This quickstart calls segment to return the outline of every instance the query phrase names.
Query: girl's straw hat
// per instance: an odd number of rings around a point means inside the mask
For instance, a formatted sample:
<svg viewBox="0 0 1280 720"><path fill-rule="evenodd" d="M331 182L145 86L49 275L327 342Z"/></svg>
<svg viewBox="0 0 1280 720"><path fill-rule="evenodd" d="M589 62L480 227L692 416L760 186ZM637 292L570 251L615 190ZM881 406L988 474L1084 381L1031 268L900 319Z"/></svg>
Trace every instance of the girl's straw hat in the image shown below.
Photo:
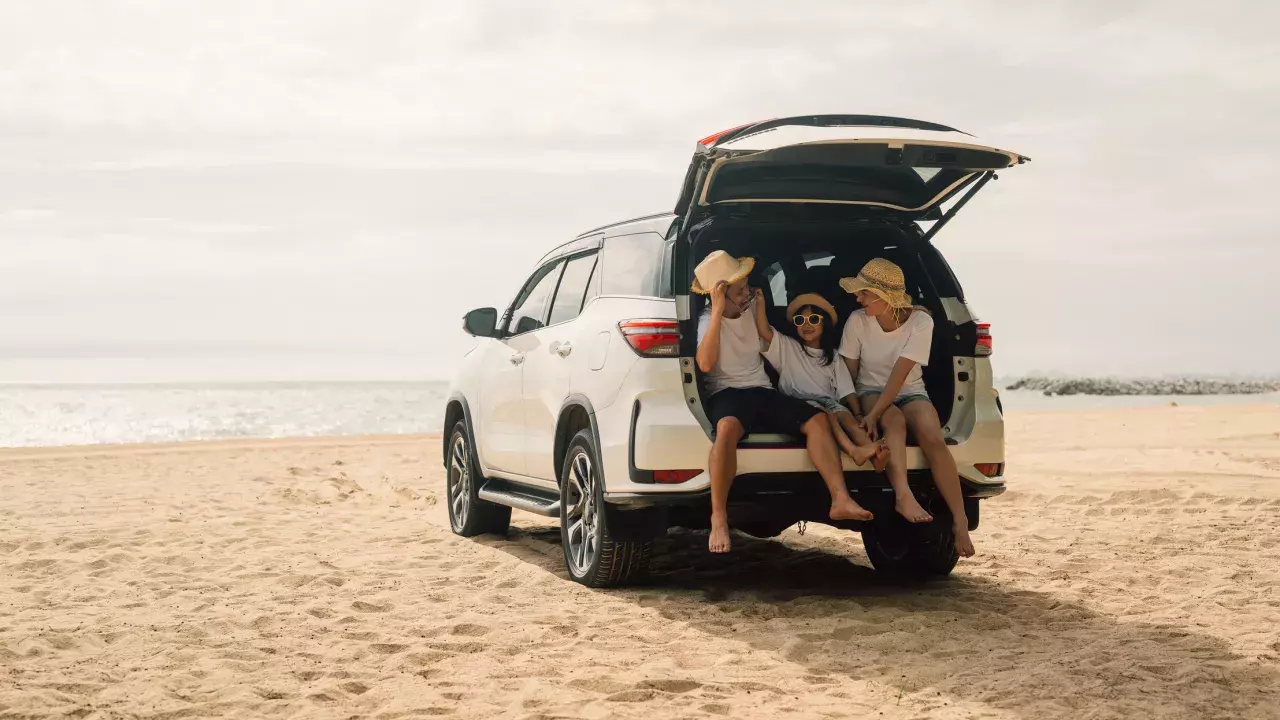
<svg viewBox="0 0 1280 720"><path fill-rule="evenodd" d="M884 258L875 258L864 265L857 277L840 279L840 287L849 293L854 294L864 290L872 293L884 300L893 308L907 308L912 306L912 298L905 290L905 280L903 272L899 266Z"/></svg>
<svg viewBox="0 0 1280 720"><path fill-rule="evenodd" d="M827 300L817 293L804 293L793 299L787 308L787 316L792 317L801 308L807 306L813 306L819 308L828 314L833 325L838 322L838 315L834 307Z"/></svg>
<svg viewBox="0 0 1280 720"><path fill-rule="evenodd" d="M754 258L735 258L722 250L715 250L706 256L697 266L694 271L695 279L692 285L693 292L706 295L721 281L732 284L748 276L754 267Z"/></svg>

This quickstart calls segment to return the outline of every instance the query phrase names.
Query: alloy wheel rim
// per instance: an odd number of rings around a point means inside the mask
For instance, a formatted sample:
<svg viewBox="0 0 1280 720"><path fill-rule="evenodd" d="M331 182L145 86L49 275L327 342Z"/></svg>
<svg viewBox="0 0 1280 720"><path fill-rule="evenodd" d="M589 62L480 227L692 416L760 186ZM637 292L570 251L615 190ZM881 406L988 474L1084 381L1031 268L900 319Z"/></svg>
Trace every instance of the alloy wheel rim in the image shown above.
<svg viewBox="0 0 1280 720"><path fill-rule="evenodd" d="M455 528L460 528L465 525L471 504L471 479L470 467L467 461L468 454L465 436L460 433L455 436L452 444L449 471L449 481L448 486L451 517Z"/></svg>
<svg viewBox="0 0 1280 720"><path fill-rule="evenodd" d="M592 462L585 452L578 451L571 461L566 479L568 509L566 515L568 561L576 577L585 575L593 563L599 548L598 530L599 524L599 508L596 501L595 486L596 479Z"/></svg>

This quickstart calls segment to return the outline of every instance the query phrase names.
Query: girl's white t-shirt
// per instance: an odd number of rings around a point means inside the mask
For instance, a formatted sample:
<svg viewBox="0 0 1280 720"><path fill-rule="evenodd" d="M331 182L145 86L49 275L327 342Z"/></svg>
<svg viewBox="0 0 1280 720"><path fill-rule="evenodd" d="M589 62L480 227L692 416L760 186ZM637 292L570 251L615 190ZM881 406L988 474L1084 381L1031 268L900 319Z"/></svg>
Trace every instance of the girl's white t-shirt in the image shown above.
<svg viewBox="0 0 1280 720"><path fill-rule="evenodd" d="M899 398L911 394L925 394L922 369L929 362L934 324L930 314L916 309L902 326L890 332L885 332L875 318L867 316L863 309L851 314L844 329L840 350L842 356L860 361L856 387L860 393L885 387L898 359L904 357L917 363L910 371L898 395Z"/></svg>
<svg viewBox="0 0 1280 720"><path fill-rule="evenodd" d="M847 367L839 356L834 357L830 365L822 366L822 351L807 347L794 338L779 332L775 328L772 341L764 352L764 356L779 374L778 390L790 396L805 398L831 398L837 401L855 393L855 388Z"/></svg>

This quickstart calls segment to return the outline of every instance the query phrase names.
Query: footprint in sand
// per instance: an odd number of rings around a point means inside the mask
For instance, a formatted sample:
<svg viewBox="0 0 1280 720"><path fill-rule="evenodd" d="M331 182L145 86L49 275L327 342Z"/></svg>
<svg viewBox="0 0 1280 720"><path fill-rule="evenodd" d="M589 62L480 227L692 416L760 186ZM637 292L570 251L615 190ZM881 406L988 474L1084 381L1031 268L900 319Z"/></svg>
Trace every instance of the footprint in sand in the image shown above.
<svg viewBox="0 0 1280 720"><path fill-rule="evenodd" d="M451 629L451 634L459 636L472 637L478 637L486 635L490 632L490 628L480 625L463 623L455 626Z"/></svg>
<svg viewBox="0 0 1280 720"><path fill-rule="evenodd" d="M380 613L389 611L394 606L391 604L376 604L359 600L352 603L351 607L358 611L368 613Z"/></svg>

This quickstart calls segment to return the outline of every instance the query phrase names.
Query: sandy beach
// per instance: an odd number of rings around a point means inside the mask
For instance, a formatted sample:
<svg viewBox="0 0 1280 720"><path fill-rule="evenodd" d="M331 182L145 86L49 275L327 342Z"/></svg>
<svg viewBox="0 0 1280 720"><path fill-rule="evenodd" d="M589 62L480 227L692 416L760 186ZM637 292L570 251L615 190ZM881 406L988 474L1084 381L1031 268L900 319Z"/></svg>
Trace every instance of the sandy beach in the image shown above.
<svg viewBox="0 0 1280 720"><path fill-rule="evenodd" d="M709 556L704 533L674 533L662 541L651 584L621 591L591 591L566 579L557 529L545 519L517 512L510 538L452 536L439 499L443 491L438 437L414 436L27 449L0 451L0 718L367 718L858 717L895 718L1280 718L1280 405L1022 413L1008 418L1009 493L984 504L976 559L962 561L951 580L910 588L886 584L871 570L857 535L816 526L769 541L737 538L730 558Z"/></svg>

